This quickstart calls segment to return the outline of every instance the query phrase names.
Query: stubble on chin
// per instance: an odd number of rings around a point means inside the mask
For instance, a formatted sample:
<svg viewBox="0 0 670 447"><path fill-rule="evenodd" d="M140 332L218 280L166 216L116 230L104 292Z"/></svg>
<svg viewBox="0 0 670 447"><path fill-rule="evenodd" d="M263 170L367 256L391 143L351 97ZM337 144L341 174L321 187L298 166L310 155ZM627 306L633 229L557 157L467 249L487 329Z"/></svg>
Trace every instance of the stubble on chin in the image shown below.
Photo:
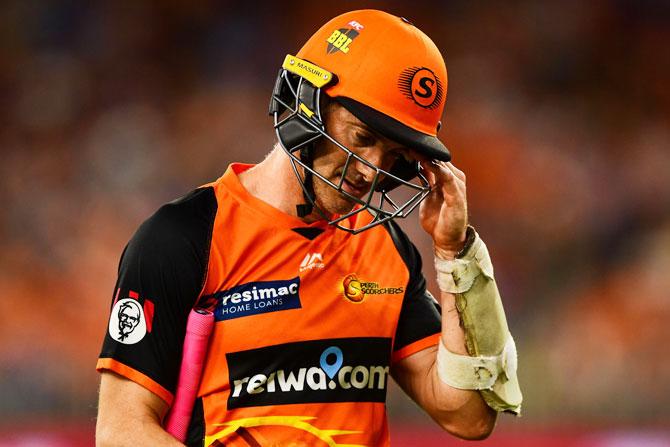
<svg viewBox="0 0 670 447"><path fill-rule="evenodd" d="M314 183L315 198L317 206L329 215L343 215L350 212L354 207L356 203L319 179L315 178Z"/></svg>
<svg viewBox="0 0 670 447"><path fill-rule="evenodd" d="M313 178L313 186L316 205L329 216L336 215L343 215L349 213L357 203L350 199L325 182L315 175ZM315 143L315 160L313 168L335 185L339 184L341 177L343 168L346 158L342 159L339 149L335 149L329 148L328 142L322 140Z"/></svg>

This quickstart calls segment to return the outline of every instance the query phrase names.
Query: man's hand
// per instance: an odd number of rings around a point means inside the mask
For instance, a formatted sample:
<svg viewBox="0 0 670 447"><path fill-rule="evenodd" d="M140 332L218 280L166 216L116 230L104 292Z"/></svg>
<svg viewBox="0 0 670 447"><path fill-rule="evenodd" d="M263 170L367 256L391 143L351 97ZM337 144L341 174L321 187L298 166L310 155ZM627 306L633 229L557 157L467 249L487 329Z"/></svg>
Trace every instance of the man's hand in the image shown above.
<svg viewBox="0 0 670 447"><path fill-rule="evenodd" d="M478 391L458 389L447 384L439 378L436 360L438 347L431 346L400 361L393 367L393 376L408 395L448 432L465 439L482 439L487 437L494 428L497 416L496 412L489 408ZM422 227L432 236L436 256L446 260L453 259L464 246L466 240L467 212L465 174L450 163L430 161L419 155L413 154L420 161L423 172L432 188L429 195L420 205L420 219ZM465 343L465 334L461 325L454 294L442 291L439 297L442 311L442 327L440 343L453 354L468 355Z"/></svg>
<svg viewBox="0 0 670 447"><path fill-rule="evenodd" d="M466 240L467 210L465 174L449 162L435 161L422 161L421 165L431 187L431 191L427 198L420 204L420 221L423 228L433 239L435 252L437 256L443 259L453 259L462 248Z"/></svg>

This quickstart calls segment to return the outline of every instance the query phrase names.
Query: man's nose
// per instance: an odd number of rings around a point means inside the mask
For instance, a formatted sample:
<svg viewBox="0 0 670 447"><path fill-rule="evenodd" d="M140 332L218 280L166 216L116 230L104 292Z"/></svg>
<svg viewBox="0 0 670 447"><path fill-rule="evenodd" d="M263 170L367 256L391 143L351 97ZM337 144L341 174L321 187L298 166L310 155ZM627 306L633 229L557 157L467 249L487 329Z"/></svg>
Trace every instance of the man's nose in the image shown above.
<svg viewBox="0 0 670 447"><path fill-rule="evenodd" d="M359 156L371 165L358 161L357 164L357 169L365 178L366 182L371 183L374 179L377 172L376 168L385 169L384 163L385 159L385 152L382 148L374 147L364 149L359 155Z"/></svg>

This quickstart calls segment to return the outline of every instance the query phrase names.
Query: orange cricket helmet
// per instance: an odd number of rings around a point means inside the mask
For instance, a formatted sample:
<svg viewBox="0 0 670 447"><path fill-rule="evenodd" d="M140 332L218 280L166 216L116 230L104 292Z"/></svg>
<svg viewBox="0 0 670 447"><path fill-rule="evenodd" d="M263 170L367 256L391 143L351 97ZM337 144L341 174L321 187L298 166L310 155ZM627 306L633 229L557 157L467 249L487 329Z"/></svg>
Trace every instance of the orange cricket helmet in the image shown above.
<svg viewBox="0 0 670 447"><path fill-rule="evenodd" d="M336 75L337 82L330 83L323 88L324 92L336 100L362 121L387 137L418 151L434 159L450 161L450 152L436 136L441 125L440 121L444 108L447 90L447 72L444 60L434 42L425 34L406 19L379 10L360 10L346 13L332 19L319 29L305 44L296 56Z"/></svg>
<svg viewBox="0 0 670 447"><path fill-rule="evenodd" d="M316 32L295 56L287 55L277 77L269 108L280 145L289 157L307 203L298 206L297 212L300 217L308 215L315 209L331 224L346 231L356 233L394 218L405 218L431 191L417 160L398 159L390 170L384 171L331 137L325 128L321 113L321 94L328 95L377 132L432 159L447 161L451 159L449 151L437 137L446 96L447 74L443 58L433 42L406 19L376 10L362 10L345 13L329 21ZM313 169L314 143L321 138L326 138L348 155L339 182L334 183ZM351 212L333 219L317 206L313 186L314 175L357 205ZM361 198L349 194L342 186L352 159L376 171L368 196ZM368 209L375 217L367 226L353 230L346 225L346 219ZM389 194L400 186L411 193L408 200L404 194L400 200Z"/></svg>

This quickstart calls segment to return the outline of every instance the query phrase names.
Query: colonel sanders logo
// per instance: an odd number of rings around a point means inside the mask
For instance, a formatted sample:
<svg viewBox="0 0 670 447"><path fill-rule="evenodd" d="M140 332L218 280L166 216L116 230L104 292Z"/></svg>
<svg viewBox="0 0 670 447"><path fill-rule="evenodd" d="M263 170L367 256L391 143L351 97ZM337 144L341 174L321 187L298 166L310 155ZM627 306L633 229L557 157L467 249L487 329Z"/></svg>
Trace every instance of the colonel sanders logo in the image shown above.
<svg viewBox="0 0 670 447"><path fill-rule="evenodd" d="M127 298L118 301L112 310L109 325L109 335L115 340L124 344L134 344L140 341L145 335L147 331L144 313L142 308L136 299Z"/></svg>

